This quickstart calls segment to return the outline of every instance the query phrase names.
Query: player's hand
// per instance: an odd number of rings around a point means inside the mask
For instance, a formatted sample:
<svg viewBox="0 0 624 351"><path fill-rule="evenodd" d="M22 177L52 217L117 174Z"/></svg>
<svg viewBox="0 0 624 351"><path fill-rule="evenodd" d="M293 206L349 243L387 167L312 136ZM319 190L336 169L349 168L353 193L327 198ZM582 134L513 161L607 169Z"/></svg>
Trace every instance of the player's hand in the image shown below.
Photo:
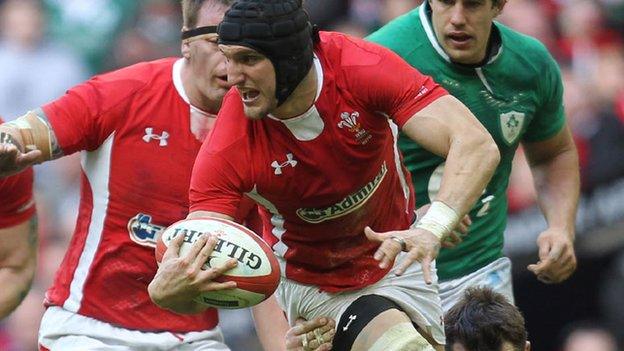
<svg viewBox="0 0 624 351"><path fill-rule="evenodd" d="M374 232L370 227L365 227L365 234L368 240L375 242L381 242L380 246L374 254L374 258L380 262L379 267L383 269L390 267L399 253L403 251L408 252L405 258L395 270L395 274L402 275L405 271L413 262L418 261L421 263L426 284L432 284L431 271L431 263L437 257L440 247L440 240L430 232L426 230L418 228L400 231L392 231L381 233Z"/></svg>
<svg viewBox="0 0 624 351"><path fill-rule="evenodd" d="M470 216L467 213L463 218L458 224L454 231L447 235L441 243L442 248L452 248L456 246L463 241L463 238L467 236L469 231L469 228L472 223ZM422 206L416 210L416 222L425 215L429 209L431 205L427 204Z"/></svg>
<svg viewBox="0 0 624 351"><path fill-rule="evenodd" d="M535 264L530 264L527 268L536 275L538 280L548 284L555 283L559 283L567 279L575 270L577 265L577 261L574 250L573 237L573 233L559 229L553 229L549 228L538 236L537 243L539 250L539 261Z"/></svg>
<svg viewBox="0 0 624 351"><path fill-rule="evenodd" d="M41 151L37 150L33 150L23 154L16 145L5 143L0 143L0 177L10 176L18 173L35 164L41 156Z"/></svg>
<svg viewBox="0 0 624 351"><path fill-rule="evenodd" d="M210 256L217 242L216 236L204 235L200 236L185 256L180 258L179 251L184 239L184 235L177 235L170 243L164 254L158 270L148 289L150 296L154 302L161 307L182 313L195 313L197 307L193 300L202 292L236 288L236 282L228 282L220 283L213 280L237 265L237 261L233 259L228 260L225 264L205 270L202 267Z"/></svg>
<svg viewBox="0 0 624 351"><path fill-rule="evenodd" d="M335 333L335 322L333 319L326 317L317 317L309 321L302 319L298 319L295 324L296 325L287 331L286 338L286 351L307 351L312 350L323 351L327 351L331 350L333 340Z"/></svg>

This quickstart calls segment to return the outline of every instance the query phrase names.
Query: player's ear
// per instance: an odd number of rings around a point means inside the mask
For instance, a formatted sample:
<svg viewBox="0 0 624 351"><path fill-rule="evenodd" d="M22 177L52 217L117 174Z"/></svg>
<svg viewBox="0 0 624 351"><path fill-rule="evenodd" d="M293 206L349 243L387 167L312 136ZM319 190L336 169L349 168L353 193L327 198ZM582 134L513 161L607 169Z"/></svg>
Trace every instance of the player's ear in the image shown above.
<svg viewBox="0 0 624 351"><path fill-rule="evenodd" d="M531 347L531 343L528 341L526 341L524 351L530 351Z"/></svg>
<svg viewBox="0 0 624 351"><path fill-rule="evenodd" d="M496 8L497 12L496 14L497 16L501 14L507 2L507 0L499 0L498 3L492 5ZM494 1L496 0L492 0Z"/></svg>
<svg viewBox="0 0 624 351"><path fill-rule="evenodd" d="M183 57L187 59L191 58L190 57L190 47L187 41L183 40L181 44L181 52ZM187 31L188 29L187 27L183 27L182 30L182 32Z"/></svg>

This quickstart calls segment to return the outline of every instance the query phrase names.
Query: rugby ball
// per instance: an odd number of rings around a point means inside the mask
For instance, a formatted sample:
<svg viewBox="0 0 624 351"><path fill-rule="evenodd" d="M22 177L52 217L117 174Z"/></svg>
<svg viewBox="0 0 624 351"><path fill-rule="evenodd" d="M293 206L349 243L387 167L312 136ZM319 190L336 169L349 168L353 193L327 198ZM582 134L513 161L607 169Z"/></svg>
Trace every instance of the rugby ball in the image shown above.
<svg viewBox="0 0 624 351"><path fill-rule="evenodd" d="M182 219L166 228L157 241L156 252L156 259L159 264L170 242L178 235L184 235L185 239L178 254L182 257L187 254L194 242L203 235L216 235L218 241L210 257L201 269L208 269L212 266L223 265L228 259L235 258L239 265L214 280L220 282L233 281L237 283L237 288L203 293L195 301L211 307L227 309L245 308L258 304L273 294L280 280L280 270L278 262L271 249L264 241L253 232L245 227L234 222L223 219L213 218Z"/></svg>

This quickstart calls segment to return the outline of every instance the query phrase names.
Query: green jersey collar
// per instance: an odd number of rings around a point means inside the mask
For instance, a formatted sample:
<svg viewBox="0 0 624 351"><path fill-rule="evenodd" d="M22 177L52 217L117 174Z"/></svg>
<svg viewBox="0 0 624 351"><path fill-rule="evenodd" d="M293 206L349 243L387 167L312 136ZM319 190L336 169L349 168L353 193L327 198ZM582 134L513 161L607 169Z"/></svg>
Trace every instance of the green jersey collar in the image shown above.
<svg viewBox="0 0 624 351"><path fill-rule="evenodd" d="M431 44L438 54L446 61L460 66L469 67L469 65L464 65L452 62L450 58L440 45L435 35L433 27L430 21L431 9L428 1L424 1L424 3L420 6L419 11L419 15L421 23L424 29ZM475 67L482 66L494 62L501 54L503 50L502 39L500 37L501 43L495 48L495 52L490 53L490 59L485 63L480 65L476 65ZM499 33L498 29L493 22L493 29L492 34L495 30Z"/></svg>

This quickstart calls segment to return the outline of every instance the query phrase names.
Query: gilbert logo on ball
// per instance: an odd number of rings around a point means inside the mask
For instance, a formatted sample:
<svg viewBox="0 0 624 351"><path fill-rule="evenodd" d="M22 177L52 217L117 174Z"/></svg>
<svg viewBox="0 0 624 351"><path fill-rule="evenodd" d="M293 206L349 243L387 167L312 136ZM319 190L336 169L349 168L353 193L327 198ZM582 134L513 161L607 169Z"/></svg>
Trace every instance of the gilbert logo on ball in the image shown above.
<svg viewBox="0 0 624 351"><path fill-rule="evenodd" d="M179 253L181 257L187 254L194 242L203 235L215 235L219 239L211 255L203 266L204 269L223 264L232 257L238 261L238 265L215 280L219 282L232 281L237 282L237 288L203 293L198 297L197 301L211 307L233 309L249 307L258 304L273 294L280 280L280 271L278 262L271 249L263 240L250 230L243 226L227 220L215 218L203 218L199 219L190 219L178 221L167 228L158 239L156 250L156 261L160 262L170 242L179 235L184 235L184 240Z"/></svg>

